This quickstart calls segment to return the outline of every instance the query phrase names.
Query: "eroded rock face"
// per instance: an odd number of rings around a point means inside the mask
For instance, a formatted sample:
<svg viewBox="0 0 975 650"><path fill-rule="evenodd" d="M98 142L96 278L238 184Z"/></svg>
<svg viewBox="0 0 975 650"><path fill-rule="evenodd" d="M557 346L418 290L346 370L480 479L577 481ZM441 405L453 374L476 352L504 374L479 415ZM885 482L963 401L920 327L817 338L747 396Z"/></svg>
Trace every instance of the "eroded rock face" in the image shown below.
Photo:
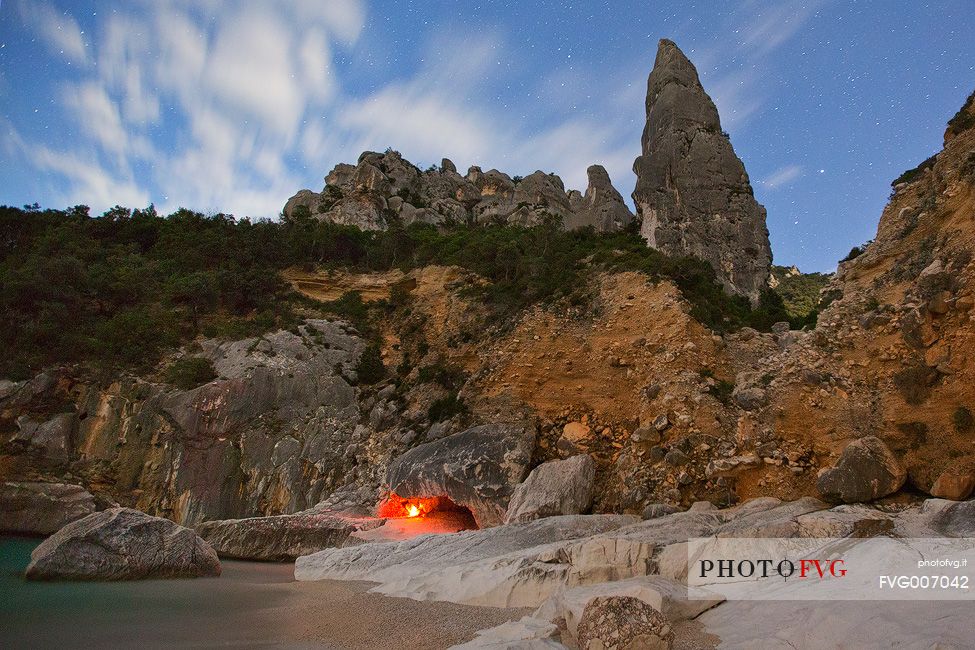
<svg viewBox="0 0 975 650"><path fill-rule="evenodd" d="M238 341L203 340L196 355L212 362L217 378L190 391L125 375L110 385L76 384L69 391L48 385L31 403L74 401L73 412L57 415L45 422L21 416L21 429L8 441L12 448L27 448L30 460L42 471L51 466L50 454L40 450L42 463L36 460L39 440L71 440L55 446L60 456L49 473L58 476L65 461L71 464L72 474L86 484L108 485L109 499L189 526L207 519L227 519L298 512L314 505L336 488L349 482L349 472L355 467L354 442L362 443L372 432L355 433L360 414L354 369L365 344L351 328L336 322L310 319L293 331L280 331ZM38 392L25 384L2 405L5 410L17 395ZM70 377L60 381L69 386Z"/></svg>
<svg viewBox="0 0 975 650"><path fill-rule="evenodd" d="M46 540L33 551L25 576L32 580L122 580L216 576L220 575L220 563L214 550L194 532L165 519L150 516L129 508L114 508L93 514L67 525Z"/></svg>
<svg viewBox="0 0 975 650"><path fill-rule="evenodd" d="M642 155L633 163L638 182L632 196L642 223L641 233L651 247L672 255L690 255L709 261L728 290L756 301L769 276L771 257L765 210L756 200L742 162L735 154L727 134L722 131L716 107L701 85L695 68L673 42L661 39L649 81L646 105L647 121L642 140Z"/></svg>
<svg viewBox="0 0 975 650"><path fill-rule="evenodd" d="M584 650L669 650L673 643L673 632L667 619L658 611L642 600L631 596L598 596L588 603L578 626L578 645Z"/></svg>
<svg viewBox="0 0 975 650"><path fill-rule="evenodd" d="M410 450L390 463L388 475L389 490L403 498L425 498L448 496L455 504L469 508L480 528L494 526L503 522L510 498L516 487L525 478L535 443L535 430L525 423L481 425L436 441L420 445Z"/></svg>
<svg viewBox="0 0 975 650"><path fill-rule="evenodd" d="M22 441L39 451L45 459L57 462L64 462L68 460L71 452L73 434L76 423L76 419L73 413L61 413L44 422L37 422L26 416L22 416L16 420L19 431L14 440Z"/></svg>
<svg viewBox="0 0 975 650"><path fill-rule="evenodd" d="M631 213L603 167L596 165L589 168L589 186L584 197L577 191L567 192L560 177L539 170L516 182L510 175L494 169L485 172L475 165L462 177L451 161L444 159L439 168L421 171L397 152L389 150L384 153L364 152L356 165L338 164L326 177L326 187L319 193L304 189L289 199L283 211L286 218L294 218L300 211L312 217L334 223L357 226L365 230L381 230L387 227L390 219L396 217L405 225L417 223L505 223L532 226L559 219L567 230L592 225L597 231L610 232L621 229L632 221Z"/></svg>
<svg viewBox="0 0 975 650"><path fill-rule="evenodd" d="M566 229L570 230L581 227L591 226L598 232L617 232L626 228L633 220L633 215L620 193L615 189L605 168L600 165L592 165L587 169L588 186L584 196L580 194L573 202L573 196L570 192L571 214L565 221Z"/></svg>
<svg viewBox="0 0 975 650"><path fill-rule="evenodd" d="M869 436L851 442L844 450L834 466L824 471L817 480L817 488L826 499L850 503L870 501L896 492L905 482L907 473L890 450L879 438Z"/></svg>
<svg viewBox="0 0 975 650"><path fill-rule="evenodd" d="M543 517L562 515L582 514L588 510L592 502L596 465L590 455L579 455L565 460L550 461L535 468L524 482L518 486L512 496L505 518L505 523L524 522Z"/></svg>
<svg viewBox="0 0 975 650"><path fill-rule="evenodd" d="M57 483L25 482L8 482L0 485L0 531L11 533L34 535L48 535L68 524L95 512L96 506L94 497L81 486Z"/></svg>

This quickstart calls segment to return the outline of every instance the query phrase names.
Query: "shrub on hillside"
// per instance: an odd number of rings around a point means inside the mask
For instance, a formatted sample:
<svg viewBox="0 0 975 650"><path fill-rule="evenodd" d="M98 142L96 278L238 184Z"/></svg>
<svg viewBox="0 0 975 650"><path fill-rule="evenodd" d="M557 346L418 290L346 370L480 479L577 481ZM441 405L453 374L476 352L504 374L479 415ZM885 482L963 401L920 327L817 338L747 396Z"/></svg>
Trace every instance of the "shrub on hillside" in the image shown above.
<svg viewBox="0 0 975 650"><path fill-rule="evenodd" d="M165 370L165 381L183 390L190 390L210 382L218 377L211 360L200 357L187 357L176 361Z"/></svg>

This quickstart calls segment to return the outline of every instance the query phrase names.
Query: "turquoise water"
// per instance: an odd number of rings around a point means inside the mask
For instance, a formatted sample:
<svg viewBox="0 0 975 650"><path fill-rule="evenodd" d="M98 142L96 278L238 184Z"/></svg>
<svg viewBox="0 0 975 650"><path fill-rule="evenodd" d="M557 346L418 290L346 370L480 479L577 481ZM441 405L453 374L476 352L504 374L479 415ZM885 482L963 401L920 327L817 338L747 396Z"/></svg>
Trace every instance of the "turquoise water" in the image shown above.
<svg viewBox="0 0 975 650"><path fill-rule="evenodd" d="M274 606L286 596L274 585L293 581L293 565L223 562L223 577L179 580L154 580L106 583L92 582L30 582L21 578L32 551L41 541L36 539L2 537L0 541L0 648L79 647L150 647L236 645L264 645L272 640L271 630L249 629L240 623L240 613Z"/></svg>

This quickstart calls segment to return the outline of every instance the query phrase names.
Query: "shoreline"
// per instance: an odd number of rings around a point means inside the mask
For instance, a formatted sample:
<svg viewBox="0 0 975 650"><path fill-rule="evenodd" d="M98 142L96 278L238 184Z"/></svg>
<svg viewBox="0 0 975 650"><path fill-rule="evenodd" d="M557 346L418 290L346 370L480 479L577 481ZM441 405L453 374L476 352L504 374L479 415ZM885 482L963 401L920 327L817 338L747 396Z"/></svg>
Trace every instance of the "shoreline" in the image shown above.
<svg viewBox="0 0 975 650"><path fill-rule="evenodd" d="M330 648L352 650L380 647L422 649L444 648L471 640L477 631L526 616L531 610L466 606L443 602L418 601L367 593L374 583L337 581L295 582L292 563L276 563L224 560L222 576L213 578L111 582L28 582L16 576L26 566L25 558L40 539L6 536L0 539L3 561L0 599L14 605L0 610L0 644L5 648L80 647L210 647L225 646Z"/></svg>

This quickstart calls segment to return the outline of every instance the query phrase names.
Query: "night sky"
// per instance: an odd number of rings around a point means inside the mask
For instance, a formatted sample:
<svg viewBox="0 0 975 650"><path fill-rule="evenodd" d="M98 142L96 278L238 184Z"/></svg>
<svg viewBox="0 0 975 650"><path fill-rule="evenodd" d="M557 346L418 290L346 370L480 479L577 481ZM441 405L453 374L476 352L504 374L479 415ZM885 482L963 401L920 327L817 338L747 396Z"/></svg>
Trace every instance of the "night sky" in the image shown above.
<svg viewBox="0 0 975 650"><path fill-rule="evenodd" d="M164 0L0 0L0 204L63 207L84 203L97 214L118 203L136 208L153 202L161 213L180 207L254 217L275 217L289 196L302 188L321 189L325 173L337 162L354 162L361 150L394 148L422 168L449 156L462 171L472 164L525 176L538 168L560 174L569 188L585 189L585 168L592 163L605 164L617 188L628 198L636 181L630 167L640 148L646 82L660 37L673 38L696 65L767 212L775 263L828 272L852 246L873 237L892 179L940 149L945 125L975 87L975 8L971 0L917 1L555 2Z"/></svg>

